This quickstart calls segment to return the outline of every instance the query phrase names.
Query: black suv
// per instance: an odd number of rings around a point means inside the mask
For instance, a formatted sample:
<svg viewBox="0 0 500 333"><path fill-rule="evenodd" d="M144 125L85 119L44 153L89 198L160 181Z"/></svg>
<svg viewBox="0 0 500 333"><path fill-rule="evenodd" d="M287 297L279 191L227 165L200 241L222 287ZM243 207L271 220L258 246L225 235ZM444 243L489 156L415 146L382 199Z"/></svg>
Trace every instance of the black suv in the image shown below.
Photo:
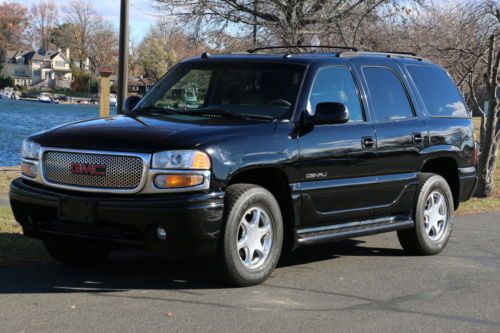
<svg viewBox="0 0 500 333"><path fill-rule="evenodd" d="M10 194L12 209L26 236L42 239L51 255L62 263L85 264L102 261L115 249L132 246L177 255L215 258L217 268L230 284L242 286L260 283L270 276L282 252L301 246L396 230L402 247L412 254L432 255L441 252L450 238L453 211L472 195L475 186L477 152L471 118L455 85L442 68L417 56L398 53L343 52L266 54L262 52L214 56L206 54L179 63L141 99L132 97L127 100L125 115L73 123L33 135L22 144L22 177L12 183Z"/></svg>

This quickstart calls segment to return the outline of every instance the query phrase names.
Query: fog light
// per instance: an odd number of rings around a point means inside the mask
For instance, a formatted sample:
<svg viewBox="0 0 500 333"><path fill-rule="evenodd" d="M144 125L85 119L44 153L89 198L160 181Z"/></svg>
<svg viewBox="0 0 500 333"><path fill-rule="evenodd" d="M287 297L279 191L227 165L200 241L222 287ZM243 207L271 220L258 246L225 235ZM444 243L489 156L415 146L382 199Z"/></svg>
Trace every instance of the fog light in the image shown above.
<svg viewBox="0 0 500 333"><path fill-rule="evenodd" d="M155 177L154 182L155 186L160 189L177 188L183 188L196 186L202 184L204 180L204 176L200 175L179 175L159 175Z"/></svg>
<svg viewBox="0 0 500 333"><path fill-rule="evenodd" d="M21 162L21 170L22 174L31 178L36 178L38 170L38 169L37 165L30 163L25 162Z"/></svg>
<svg viewBox="0 0 500 333"><path fill-rule="evenodd" d="M157 232L157 237L158 239L163 241L166 240L167 236L167 233L165 229L161 227L157 227L156 234Z"/></svg>

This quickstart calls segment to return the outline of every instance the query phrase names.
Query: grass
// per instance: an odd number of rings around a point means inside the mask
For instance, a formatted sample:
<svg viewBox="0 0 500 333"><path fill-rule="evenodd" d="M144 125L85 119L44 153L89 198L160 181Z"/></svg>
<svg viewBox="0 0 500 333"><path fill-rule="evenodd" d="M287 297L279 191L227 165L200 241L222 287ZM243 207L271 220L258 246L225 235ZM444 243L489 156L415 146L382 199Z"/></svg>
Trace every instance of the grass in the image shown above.
<svg viewBox="0 0 500 333"><path fill-rule="evenodd" d="M12 180L13 180L19 176L19 168L15 167L0 167L0 195L8 193L10 184Z"/></svg>
<svg viewBox="0 0 500 333"><path fill-rule="evenodd" d="M0 207L0 267L20 264L40 262L48 260L49 257L40 241L27 238L22 235L22 229L15 221L10 208L6 207Z"/></svg>
<svg viewBox="0 0 500 333"><path fill-rule="evenodd" d="M10 207L0 206L0 267L5 266L9 266L19 264L38 262L48 260L49 257L40 241L27 238L22 235L22 230L15 220ZM0 167L0 199L7 199L7 195L11 181L19 176L19 169L14 167Z"/></svg>
<svg viewBox="0 0 500 333"><path fill-rule="evenodd" d="M496 211L500 211L500 159L497 159L497 166L495 174L495 192L493 196L489 198L473 198L465 203L461 203L459 210L455 213L458 215L464 215L476 213Z"/></svg>

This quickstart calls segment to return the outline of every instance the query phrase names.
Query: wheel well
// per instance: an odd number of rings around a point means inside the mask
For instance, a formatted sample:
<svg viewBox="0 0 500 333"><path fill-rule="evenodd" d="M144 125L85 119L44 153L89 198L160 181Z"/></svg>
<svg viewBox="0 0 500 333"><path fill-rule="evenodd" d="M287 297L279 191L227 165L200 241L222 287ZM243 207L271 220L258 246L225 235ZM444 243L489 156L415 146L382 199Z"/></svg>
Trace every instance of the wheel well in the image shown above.
<svg viewBox="0 0 500 333"><path fill-rule="evenodd" d="M288 178L283 170L272 168L264 168L262 169L248 170L237 174L231 178L229 185L240 183L254 184L265 188L274 195L280 206L283 219L284 231L284 235L283 252L292 249L294 242L294 232L295 220L294 209Z"/></svg>
<svg viewBox="0 0 500 333"><path fill-rule="evenodd" d="M458 209L459 205L460 197L460 184L457 164L455 160L451 158L437 158L427 161L420 172L433 173L437 174L441 176L446 180L449 185L453 195L455 209Z"/></svg>

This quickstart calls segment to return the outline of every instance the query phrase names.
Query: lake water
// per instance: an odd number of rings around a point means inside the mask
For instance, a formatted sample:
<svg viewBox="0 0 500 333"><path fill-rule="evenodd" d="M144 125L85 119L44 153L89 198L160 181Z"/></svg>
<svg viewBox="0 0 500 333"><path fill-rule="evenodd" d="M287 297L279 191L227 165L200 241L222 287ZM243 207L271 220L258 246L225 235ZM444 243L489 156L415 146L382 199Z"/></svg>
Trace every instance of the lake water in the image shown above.
<svg viewBox="0 0 500 333"><path fill-rule="evenodd" d="M99 110L98 106L92 105L56 105L25 101L18 101L0 100L0 166L12 166L19 165L20 158L19 154L21 144L23 139L31 134L63 124L81 120L95 118L99 116Z"/></svg>

